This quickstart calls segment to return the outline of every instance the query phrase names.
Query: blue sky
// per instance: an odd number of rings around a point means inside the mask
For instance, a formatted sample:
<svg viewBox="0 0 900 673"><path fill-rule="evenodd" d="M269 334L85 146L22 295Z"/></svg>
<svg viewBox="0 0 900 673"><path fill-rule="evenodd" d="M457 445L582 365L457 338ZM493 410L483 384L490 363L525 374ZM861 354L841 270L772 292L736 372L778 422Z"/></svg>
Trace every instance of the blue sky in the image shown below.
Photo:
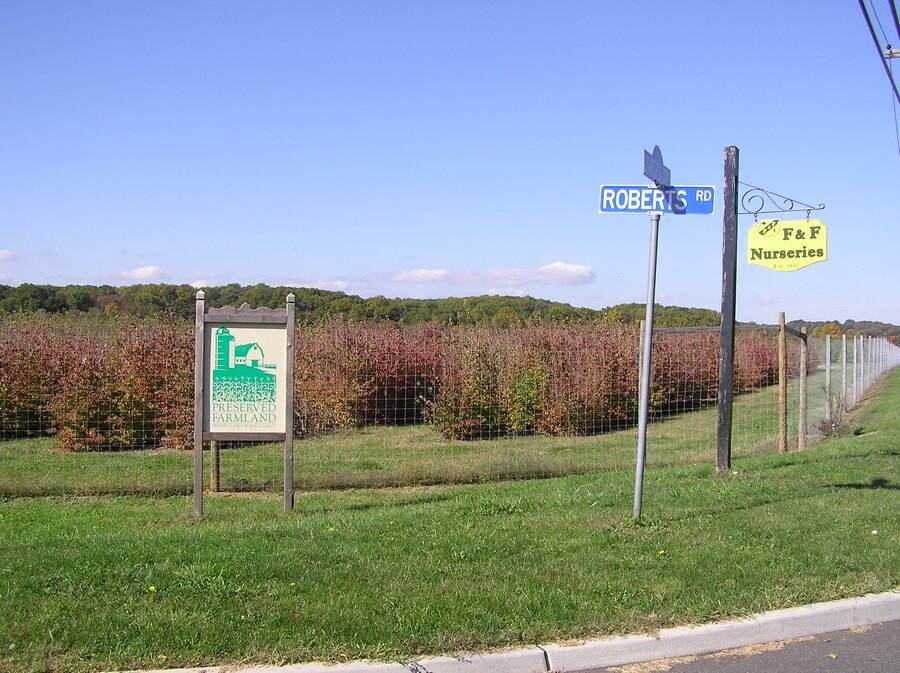
<svg viewBox="0 0 900 673"><path fill-rule="evenodd" d="M896 196L900 195L900 161L890 89L856 2L443 2L27 2L0 7L0 138L0 283L258 283L313 286L367 296L438 297L492 293L525 294L597 308L646 298L649 225L647 216L597 214L601 184L642 184L642 151L659 144L676 183L717 186L714 216L662 217L656 297L660 303L720 308L723 152L728 144L741 148L740 180L827 207L818 215L829 227L829 261L788 274L746 264L746 234L754 218L739 218L738 319L772 322L781 310L791 319L871 319L900 323ZM874 0L886 30L893 33L886 0Z"/></svg>

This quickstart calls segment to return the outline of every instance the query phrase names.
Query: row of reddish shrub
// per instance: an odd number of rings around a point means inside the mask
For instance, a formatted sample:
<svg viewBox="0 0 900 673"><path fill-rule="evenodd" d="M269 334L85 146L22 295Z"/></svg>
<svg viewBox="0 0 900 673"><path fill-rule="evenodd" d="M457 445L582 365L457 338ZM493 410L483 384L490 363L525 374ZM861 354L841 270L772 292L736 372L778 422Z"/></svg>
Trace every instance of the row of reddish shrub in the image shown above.
<svg viewBox="0 0 900 673"><path fill-rule="evenodd" d="M295 416L298 435L359 426L431 423L446 437L468 439L516 434L592 434L633 424L637 415L639 339L637 327L616 325L539 325L511 329L430 324L401 327L392 323L353 323L331 320L298 329L295 362ZM193 414L193 323L176 319L106 320L16 315L0 323L0 438L55 435L68 450L161 446L186 448L191 445ZM659 415L700 408L716 399L718 336L715 332L663 332L654 338L652 412ZM775 336L768 332L738 332L734 384L739 393L773 384L777 375Z"/></svg>
<svg viewBox="0 0 900 673"><path fill-rule="evenodd" d="M92 320L39 316L6 318L0 328L0 437L7 438L41 435L57 436L67 450L86 450L118 447L189 446L192 435L193 365L193 338L191 325L182 321Z"/></svg>
<svg viewBox="0 0 900 673"><path fill-rule="evenodd" d="M638 416L640 336L636 327L622 326L587 327L545 325L522 330L480 329L455 331L446 350L435 395L425 402L428 419L447 437L464 439L517 434L579 435L603 432L634 425ZM655 335L654 341L650 411L657 417L701 409L716 400L718 377L718 334L714 332L665 332ZM747 333L738 337L735 388L740 393L770 385L777 379L776 348L765 348L765 342L775 342L769 334Z"/></svg>

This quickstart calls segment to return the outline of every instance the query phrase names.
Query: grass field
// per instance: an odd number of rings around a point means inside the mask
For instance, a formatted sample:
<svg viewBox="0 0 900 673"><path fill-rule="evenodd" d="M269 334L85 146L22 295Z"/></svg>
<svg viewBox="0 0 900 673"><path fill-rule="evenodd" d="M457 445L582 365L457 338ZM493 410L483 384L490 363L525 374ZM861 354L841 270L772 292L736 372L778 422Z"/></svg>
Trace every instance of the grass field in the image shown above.
<svg viewBox="0 0 900 673"><path fill-rule="evenodd" d="M299 495L295 512L286 516L276 493L208 497L204 521L193 522L189 497L18 497L0 501L0 671L83 671L228 663L397 658L654 629L894 588L900 581L900 414L900 371L895 371L855 413L856 434L823 442L802 453L748 457L735 461L737 473L717 478L712 465L656 467L647 471L643 524L630 522L633 474L631 468L551 479L468 485L309 492Z"/></svg>
<svg viewBox="0 0 900 673"><path fill-rule="evenodd" d="M509 437L495 440L457 441L444 439L429 426L405 426L346 431L295 441L295 488L302 490L458 484L580 474L633 467L637 433L635 427L602 435L575 437ZM52 438L0 442L0 496L85 495L131 495L164 496L190 494L192 489L192 452L172 450L64 453ZM650 424L648 461L650 465L684 465L715 461L716 409L712 407ZM282 490L281 445L252 445L221 449L221 486L224 491L248 492ZM735 399L733 450L736 457L776 452L777 425L776 416L777 388L773 387Z"/></svg>

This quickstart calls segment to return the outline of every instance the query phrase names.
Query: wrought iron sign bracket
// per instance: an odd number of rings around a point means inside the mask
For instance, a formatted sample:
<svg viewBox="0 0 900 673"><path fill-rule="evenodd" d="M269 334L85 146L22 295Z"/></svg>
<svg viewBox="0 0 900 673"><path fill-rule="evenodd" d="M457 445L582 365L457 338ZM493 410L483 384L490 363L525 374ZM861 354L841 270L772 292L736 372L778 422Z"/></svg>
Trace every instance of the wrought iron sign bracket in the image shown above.
<svg viewBox="0 0 900 673"><path fill-rule="evenodd" d="M811 212L825 209L824 203L820 203L816 206L805 203L793 198L772 192L764 188L738 181L738 184L746 189L740 199L741 209L737 215L753 215L755 220L761 214L776 214L806 211L807 220Z"/></svg>

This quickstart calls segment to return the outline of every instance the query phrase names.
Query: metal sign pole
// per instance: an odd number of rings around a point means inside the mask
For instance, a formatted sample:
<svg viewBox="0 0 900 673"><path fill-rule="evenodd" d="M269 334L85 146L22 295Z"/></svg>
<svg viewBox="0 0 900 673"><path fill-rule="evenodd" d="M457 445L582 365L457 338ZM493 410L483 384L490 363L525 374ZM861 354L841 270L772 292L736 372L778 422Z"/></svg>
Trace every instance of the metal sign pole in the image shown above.
<svg viewBox="0 0 900 673"><path fill-rule="evenodd" d="M656 212L650 212L651 238L648 272L648 285L646 310L644 324L643 347L641 363L640 396L638 436L636 463L634 506L633 515L636 520L640 519L642 503L643 478L646 454L646 440L649 406L651 370L652 339L654 315L658 239L658 232L661 215Z"/></svg>
<svg viewBox="0 0 900 673"><path fill-rule="evenodd" d="M284 476L284 512L290 512L294 506L294 469L293 446L294 424L293 420L294 408L294 390L295 346L296 332L295 317L296 313L295 298L294 293L288 293L286 300L286 314L287 348L285 368L286 389L285 402Z"/></svg>

